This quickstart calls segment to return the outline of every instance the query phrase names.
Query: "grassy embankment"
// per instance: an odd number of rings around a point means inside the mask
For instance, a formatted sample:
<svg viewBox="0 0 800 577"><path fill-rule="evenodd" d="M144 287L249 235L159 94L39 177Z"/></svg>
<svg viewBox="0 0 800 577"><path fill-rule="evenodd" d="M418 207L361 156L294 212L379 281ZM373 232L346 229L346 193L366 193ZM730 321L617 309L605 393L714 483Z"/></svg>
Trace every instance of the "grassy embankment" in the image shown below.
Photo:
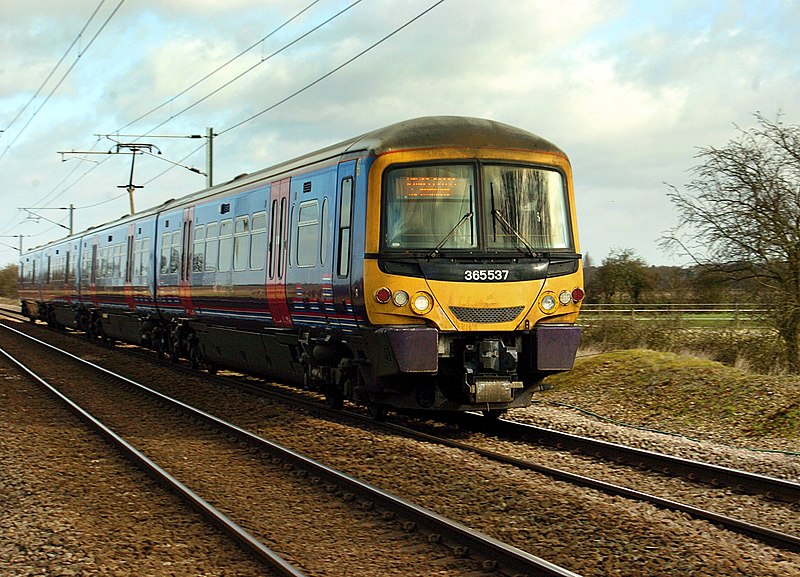
<svg viewBox="0 0 800 577"><path fill-rule="evenodd" d="M572 371L550 377L547 381L554 388L536 395L541 400L564 403L577 406L611 419L634 425L679 433L689 436L758 444L758 440L775 439L791 450L800 451L800 379L796 376L758 374L725 365L719 362L685 354L639 349L630 349L591 354L578 359Z"/></svg>

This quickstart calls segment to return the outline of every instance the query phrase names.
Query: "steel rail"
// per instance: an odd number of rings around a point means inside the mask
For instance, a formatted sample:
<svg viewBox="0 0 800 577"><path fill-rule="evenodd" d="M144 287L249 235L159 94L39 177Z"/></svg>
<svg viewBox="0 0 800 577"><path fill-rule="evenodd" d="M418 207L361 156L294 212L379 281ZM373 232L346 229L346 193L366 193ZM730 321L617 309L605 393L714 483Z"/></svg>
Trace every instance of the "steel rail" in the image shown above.
<svg viewBox="0 0 800 577"><path fill-rule="evenodd" d="M186 500L197 510L210 520L226 534L245 548L259 561L269 566L287 577L306 577L306 574L285 560L240 526L158 465L87 411L16 358L0 347L0 353L20 370L66 404L70 410L114 445L130 459L163 486L173 491ZM14 329L9 329L23 335Z"/></svg>
<svg viewBox="0 0 800 577"><path fill-rule="evenodd" d="M575 573L468 527L318 462L308 457L255 434L206 412L163 394L128 378L29 335L0 323L2 327L96 370L112 378L153 396L194 416L209 422L242 440L267 451L297 468L336 485L368 502L392 512L406 520L406 526L410 529L418 528L430 535L432 539L449 547L456 555L476 557L483 560L484 566L505 575L539 577L581 577Z"/></svg>
<svg viewBox="0 0 800 577"><path fill-rule="evenodd" d="M596 479L541 465L531 461L506 455L464 443L440 437L395 424L386 423L385 425L399 432L422 440L476 453L488 459L544 474L570 483L595 489L606 493L653 504L661 508L683 512L695 518L707 521L755 539L774 547L796 552L800 551L800 537L771 529L675 501ZM368 419L360 415L354 415L364 420Z"/></svg>
<svg viewBox="0 0 800 577"><path fill-rule="evenodd" d="M360 423L365 423L392 431L420 440L472 452L492 460L543 474L575 484L599 490L611 495L615 495L650 503L661 508L683 512L695 518L709 522L749 537L774 547L790 551L800 551L800 537L757 525L738 519L675 501L600 480L541 465L530 461L487 450L476 446L423 432L406 426L385 422L377 422L372 418L356 412L333 409L322 403L269 389L253 384L226 377L214 376L215 379L260 394L265 394L283 401L310 408L333 418L347 418ZM491 431L492 420L487 426L485 417L473 415L477 422ZM197 372L181 365L172 365L173 369L194 374Z"/></svg>
<svg viewBox="0 0 800 577"><path fill-rule="evenodd" d="M558 448L643 468L649 468L659 473L677 476L682 475L694 481L706 482L716 487L726 482L740 491L747 489L774 498L784 495L790 497L782 499L792 502L791 497L797 494L800 484L737 470L642 450L502 419L489 421L478 414L464 414L465 422L468 426L493 434L509 431L515 437L535 437L537 442ZM379 423L381 427L422 440L473 452L490 459L537 472L575 484L596 489L607 493L650 503L661 508L684 512L698 519L707 521L781 549L800 552L800 537L774 530L710 511L610 483L512 457L391 423ZM284 401L309 407L335 418L345 416L357 421L378 424L372 419L358 413L335 410L316 402L226 377L213 376L218 380L249 390L279 398ZM648 455L656 456L658 467L644 467L647 463L642 457ZM195 371L181 365L170 365L174 369L195 375ZM776 485L787 489L782 493L775 493L771 487ZM758 490L763 482L768 486L766 490ZM614 449L607 453L597 448ZM716 475L703 475L709 471L713 471Z"/></svg>
<svg viewBox="0 0 800 577"><path fill-rule="evenodd" d="M485 418L476 414L465 414L463 421L466 425L487 433L503 435L504 438L530 438L541 444L620 463L647 469L673 476L682 476L692 480L716 486L724 485L740 491L765 495L766 497L791 503L800 503L800 483L763 475L622 445L504 419L498 419L488 424Z"/></svg>

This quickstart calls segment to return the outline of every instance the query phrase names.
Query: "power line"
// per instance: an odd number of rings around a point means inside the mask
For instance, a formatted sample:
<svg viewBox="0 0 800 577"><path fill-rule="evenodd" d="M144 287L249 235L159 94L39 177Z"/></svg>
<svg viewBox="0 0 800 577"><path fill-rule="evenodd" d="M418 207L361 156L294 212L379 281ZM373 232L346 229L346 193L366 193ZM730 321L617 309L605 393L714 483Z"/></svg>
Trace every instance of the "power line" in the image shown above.
<svg viewBox="0 0 800 577"><path fill-rule="evenodd" d="M216 134L220 136L237 128L274 109L309 89L345 67L401 31L424 16L446 0L439 0L431 6L365 49L324 75L258 113L231 126ZM172 170L174 165L144 183L146 185L156 180ZM183 163L190 157L200 151L203 147L202 145L182 158L179 162ZM150 130L156 130L160 125Z"/></svg>
<svg viewBox="0 0 800 577"><path fill-rule="evenodd" d="M219 135L232 131L274 109L323 81L383 43L427 14L446 0L439 0L379 40L341 64L300 89L263 110L219 132ZM295 44L362 1L358 0L352 4L316 27L307 32L277 51L262 60L257 64L187 108L172 116L166 121L152 128L147 134L152 132L167 122L180 115L207 99L237 80L263 62ZM98 166L95 165L59 194L58 197L73 186ZM78 208L89 208L108 203L126 195L122 194L111 199L92 205ZM217 72L221 67L174 97L176 98ZM174 165L144 183L148 184L156 180L174 168ZM205 145L202 145L180 159L181 163L202 149ZM116 12L125 0L121 0L115 11ZM144 116L123 127L129 126L144 117ZM315 3L311 3L305 10L311 7ZM260 41L249 48L259 45ZM96 34L92 41L98 36ZM171 101L157 108L162 107Z"/></svg>
<svg viewBox="0 0 800 577"><path fill-rule="evenodd" d="M101 0L83 27L56 64L41 84L33 95L7 126L5 130L11 128L38 96L41 91L64 61L73 48L82 37L83 34L86 30L103 5L106 0Z"/></svg>
<svg viewBox="0 0 800 577"><path fill-rule="evenodd" d="M240 79L265 62L289 48L323 27L361 2L363 0L357 0L351 4L300 36L294 40L275 51L268 56L263 58L257 63L213 91L168 118L143 134L146 136L179 116L195 107Z"/></svg>
<svg viewBox="0 0 800 577"><path fill-rule="evenodd" d="M64 183L71 178L80 167L79 163L54 187L45 195L35 202L42 205L53 202L73 187L101 164L109 158L105 158L93 166L82 174L74 181L66 187L61 188ZM9 228L14 227L17 218L12 216L10 220L2 227L2 232L7 232ZM92 151L96 147L100 140L99 138L93 146ZM57 192L59 193L54 196L51 195Z"/></svg>
<svg viewBox="0 0 800 577"><path fill-rule="evenodd" d="M237 128L274 109L319 83L345 67L373 49L421 18L446 0L439 0L428 8L378 41L343 63L307 85L267 108L219 132L220 136Z"/></svg>
<svg viewBox="0 0 800 577"><path fill-rule="evenodd" d="M162 108L215 74L231 63L257 46L303 14L321 0L314 1L287 20L268 34L242 52L182 91L175 96L141 116L116 130L116 134L154 112ZM195 103L154 127L140 137L148 136L153 132L168 122L209 98L221 90L251 71L259 65L295 44L320 28L324 26L362 1L358 0L294 40L268 56L263 58L255 65ZM85 172L67 187L63 189L49 201L55 200L74 186L101 164L110 159L107 157ZM77 166L72 172L59 183L45 198L49 197L77 170ZM156 180L174 168L172 166L144 183L146 184ZM182 163L200 150L201 146L182 158L179 162ZM99 206L125 195L120 195L111 199L89 207Z"/></svg>
<svg viewBox="0 0 800 577"><path fill-rule="evenodd" d="M315 0L269 33L243 51L201 78L174 96L128 123L114 132L118 133L173 102L178 98L219 72L278 32L307 11L321 0Z"/></svg>
<svg viewBox="0 0 800 577"><path fill-rule="evenodd" d="M120 0L119 3L88 43L86 47L79 53L74 61L40 105L8 146L0 154L0 161L4 158L9 149L13 146L25 131L34 119L58 89L80 60L83 55L89 48L103 31L122 5L124 4L125 0Z"/></svg>
<svg viewBox="0 0 800 577"><path fill-rule="evenodd" d="M209 98L268 60L292 46L329 23L361 2L361 0L356 1L289 43L285 45L268 56L262 58L258 63L195 103L175 114L165 121L155 126L140 137L148 136L163 125ZM286 26L321 0L315 0L278 27L235 57L208 74L175 96L141 116L116 130L115 134L121 131L170 103L216 73L229 64L254 48ZM85 172L67 187L49 201L55 200L71 188L101 164L110 159L107 157ZM159 178L174 168L173 165L144 183L147 184ZM182 163L200 150L202 146L183 157L179 162ZM99 206L124 195L120 195L92 206ZM44 197L46 198L53 194L60 184ZM77 166L62 182L62 183L77 170Z"/></svg>

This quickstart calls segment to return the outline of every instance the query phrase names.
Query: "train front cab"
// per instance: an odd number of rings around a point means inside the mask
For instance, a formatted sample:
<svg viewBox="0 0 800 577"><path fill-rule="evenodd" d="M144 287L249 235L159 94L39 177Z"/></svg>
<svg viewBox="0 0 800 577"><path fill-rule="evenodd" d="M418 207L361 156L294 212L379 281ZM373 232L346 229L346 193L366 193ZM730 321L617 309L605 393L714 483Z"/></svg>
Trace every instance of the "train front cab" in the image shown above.
<svg viewBox="0 0 800 577"><path fill-rule="evenodd" d="M437 150L435 163L426 149L379 155L371 170L364 279L366 311L374 332L369 339L369 377L360 397L373 405L412 409L452 411L478 409L497 414L508 408L528 406L532 394L547 374L571 369L580 338L580 329L574 326L584 293L569 161L563 153L488 149L475 149L469 157L459 149Z"/></svg>

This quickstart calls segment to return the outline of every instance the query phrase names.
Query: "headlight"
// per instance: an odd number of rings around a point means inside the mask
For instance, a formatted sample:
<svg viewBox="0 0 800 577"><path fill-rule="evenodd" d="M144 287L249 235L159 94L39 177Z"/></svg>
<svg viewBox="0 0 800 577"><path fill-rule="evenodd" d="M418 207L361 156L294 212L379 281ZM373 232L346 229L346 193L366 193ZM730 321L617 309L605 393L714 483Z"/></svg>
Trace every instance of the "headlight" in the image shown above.
<svg viewBox="0 0 800 577"><path fill-rule="evenodd" d="M411 305L414 312L421 315L429 312L433 306L433 301L431 296L424 292L419 292L414 295Z"/></svg>
<svg viewBox="0 0 800 577"><path fill-rule="evenodd" d="M540 303L540 307L543 312L548 313L552 312L556 306L556 301L555 297L551 294L547 294L541 299Z"/></svg>
<svg viewBox="0 0 800 577"><path fill-rule="evenodd" d="M563 306L569 305L572 301L572 294L568 291L562 291L559 295L559 301Z"/></svg>
<svg viewBox="0 0 800 577"><path fill-rule="evenodd" d="M409 301L409 297L408 293L402 290L400 290L395 293L393 300L394 304L399 307L405 306Z"/></svg>

